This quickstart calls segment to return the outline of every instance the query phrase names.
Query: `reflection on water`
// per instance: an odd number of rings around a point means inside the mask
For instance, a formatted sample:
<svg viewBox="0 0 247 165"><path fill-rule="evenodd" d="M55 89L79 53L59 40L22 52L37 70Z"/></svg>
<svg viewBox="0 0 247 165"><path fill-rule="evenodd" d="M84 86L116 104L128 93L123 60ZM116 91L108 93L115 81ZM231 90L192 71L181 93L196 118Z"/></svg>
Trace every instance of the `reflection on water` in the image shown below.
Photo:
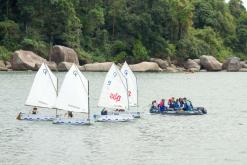
<svg viewBox="0 0 247 165"><path fill-rule="evenodd" d="M54 125L48 122L18 121L14 119L19 111L28 112L30 108L23 105L27 96L34 77L34 73L21 72L0 73L0 164L7 165L32 165L55 164L64 165L71 164L75 165L88 164L130 164L134 165L157 164L185 165L210 164L237 164L241 165L247 163L247 111L246 106L247 92L247 77L246 73L202 73L190 74L140 73L136 74L138 79L139 89L139 111L147 112L151 101L155 99L167 98L171 96L180 97L190 97L195 106L204 105L208 110L208 115L198 116L169 116L151 115L145 112L142 119L127 123L96 123L90 126L76 126ZM97 107L97 102L106 73L85 73L85 75L90 81L90 102L91 110L95 113L100 111ZM64 73L57 73L61 84ZM55 113L48 110L42 110L46 113Z"/></svg>

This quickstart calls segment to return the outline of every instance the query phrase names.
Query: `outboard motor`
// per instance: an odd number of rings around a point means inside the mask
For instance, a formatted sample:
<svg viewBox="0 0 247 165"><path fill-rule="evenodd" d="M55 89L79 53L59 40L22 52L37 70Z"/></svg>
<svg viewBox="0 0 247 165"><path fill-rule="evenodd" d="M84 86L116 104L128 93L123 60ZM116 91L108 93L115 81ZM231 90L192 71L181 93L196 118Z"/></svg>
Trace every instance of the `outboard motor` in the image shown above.
<svg viewBox="0 0 247 165"><path fill-rule="evenodd" d="M203 114L207 114L207 110L203 107L197 107L197 110L202 112Z"/></svg>

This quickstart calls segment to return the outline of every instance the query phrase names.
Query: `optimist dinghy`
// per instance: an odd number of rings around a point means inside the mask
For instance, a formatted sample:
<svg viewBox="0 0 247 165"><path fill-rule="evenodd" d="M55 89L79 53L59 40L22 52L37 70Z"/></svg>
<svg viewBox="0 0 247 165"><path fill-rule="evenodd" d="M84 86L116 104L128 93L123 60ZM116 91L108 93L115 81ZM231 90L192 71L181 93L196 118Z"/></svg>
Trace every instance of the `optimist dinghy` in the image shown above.
<svg viewBox="0 0 247 165"><path fill-rule="evenodd" d="M137 80L134 74L127 63L128 62L125 62L121 69L121 72L126 79L127 83L128 93L129 107L136 107L137 110L138 108L138 95ZM130 112L134 118L140 118L140 112L136 111L137 112L130 111ZM121 114L126 112L120 112Z"/></svg>
<svg viewBox="0 0 247 165"><path fill-rule="evenodd" d="M57 78L50 70L48 66L44 63L43 63L40 68L36 74L29 94L27 99L25 103L25 105L30 106L42 108L47 108L52 109L54 108L54 104L57 96ZM53 115L44 115L37 113L39 114L32 114L24 113L20 112L17 117L18 120L42 121L51 121L55 118L55 114Z"/></svg>
<svg viewBox="0 0 247 165"><path fill-rule="evenodd" d="M65 118L59 117L53 120L53 124L60 124L81 125L88 125L90 124L90 120L89 99L89 83L88 81L80 71L75 64L73 64L68 72L65 77L56 101L55 107L58 109L72 112L81 113L86 113L87 115L87 119L77 118L74 117L70 118Z"/></svg>
<svg viewBox="0 0 247 165"><path fill-rule="evenodd" d="M126 80L115 64L113 63L111 67L106 76L103 86L101 94L99 99L98 106L110 110L117 110L115 109L122 110L128 110L129 104L129 100L127 91L128 91L127 81ZM104 115L94 115L94 117L95 121L100 122L121 122L133 120L133 116L128 112L123 113L125 114L119 113L116 114L114 113L108 113Z"/></svg>

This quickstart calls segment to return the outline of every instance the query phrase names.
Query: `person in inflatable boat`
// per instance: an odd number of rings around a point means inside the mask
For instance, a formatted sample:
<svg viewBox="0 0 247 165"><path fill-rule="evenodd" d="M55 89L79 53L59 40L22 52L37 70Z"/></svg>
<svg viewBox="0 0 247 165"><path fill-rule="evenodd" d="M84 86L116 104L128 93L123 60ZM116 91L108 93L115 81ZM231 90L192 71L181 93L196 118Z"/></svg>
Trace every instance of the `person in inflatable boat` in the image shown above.
<svg viewBox="0 0 247 165"><path fill-rule="evenodd" d="M156 100L155 100L151 102L153 103L152 104L151 108L156 109L158 109L158 106Z"/></svg>
<svg viewBox="0 0 247 165"><path fill-rule="evenodd" d="M175 105L175 98L173 97L169 99L168 102L169 108L172 108L173 109Z"/></svg>
<svg viewBox="0 0 247 165"><path fill-rule="evenodd" d="M180 109L180 104L179 99L176 99L175 103L174 104L174 110L176 111Z"/></svg>
<svg viewBox="0 0 247 165"><path fill-rule="evenodd" d="M167 108L165 105L165 99L162 99L159 104L158 106L161 113L162 112L164 111L168 109Z"/></svg>
<svg viewBox="0 0 247 165"><path fill-rule="evenodd" d="M184 104L184 102L182 98L179 98L179 102L180 108L183 108Z"/></svg>
<svg viewBox="0 0 247 165"><path fill-rule="evenodd" d="M150 113L159 112L158 104L157 104L156 100L153 100L151 105L150 112Z"/></svg>
<svg viewBox="0 0 247 165"><path fill-rule="evenodd" d="M185 111L189 111L193 110L193 106L191 101L190 101L185 98L184 99L184 105L183 110Z"/></svg>

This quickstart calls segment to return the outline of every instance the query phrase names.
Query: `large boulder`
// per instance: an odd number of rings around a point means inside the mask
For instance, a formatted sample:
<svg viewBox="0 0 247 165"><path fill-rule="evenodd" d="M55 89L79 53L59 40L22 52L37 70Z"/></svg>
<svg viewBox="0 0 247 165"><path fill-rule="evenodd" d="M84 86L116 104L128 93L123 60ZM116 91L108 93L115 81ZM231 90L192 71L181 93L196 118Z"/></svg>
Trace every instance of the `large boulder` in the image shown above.
<svg viewBox="0 0 247 165"><path fill-rule="evenodd" d="M59 63L57 67L58 71L63 71L61 72L65 71L68 71L71 67L73 64L74 63L66 62L63 62Z"/></svg>
<svg viewBox="0 0 247 165"><path fill-rule="evenodd" d="M3 60L0 60L0 67L6 67L6 66Z"/></svg>
<svg viewBox="0 0 247 165"><path fill-rule="evenodd" d="M241 68L247 68L247 61L242 61L240 62Z"/></svg>
<svg viewBox="0 0 247 165"><path fill-rule="evenodd" d="M46 59L43 58L34 53L35 52L30 51L18 50L19 51L15 51L12 57L11 61L12 69L15 70L37 70L36 65L37 64L41 65L42 63L47 62Z"/></svg>
<svg viewBox="0 0 247 165"><path fill-rule="evenodd" d="M169 67L169 65L168 61L163 60L158 58L150 58L150 61L153 62L157 63L161 69L167 69L165 68Z"/></svg>
<svg viewBox="0 0 247 165"><path fill-rule="evenodd" d="M155 72L162 71L162 70L157 63L153 62L142 62L137 64L131 65L129 65L132 71L141 72Z"/></svg>
<svg viewBox="0 0 247 165"><path fill-rule="evenodd" d="M240 58L236 57L232 57L230 58L229 58L225 61L223 65L223 69L225 69L230 72L235 72L240 70L241 66L240 62Z"/></svg>
<svg viewBox="0 0 247 165"><path fill-rule="evenodd" d="M200 64L200 59L193 59L193 61L197 63L199 66Z"/></svg>
<svg viewBox="0 0 247 165"><path fill-rule="evenodd" d="M49 69L53 71L57 71L57 64L55 62L51 62L47 61L48 62L45 62L49 68ZM41 66L43 64L36 64L35 67L37 71Z"/></svg>
<svg viewBox="0 0 247 165"><path fill-rule="evenodd" d="M56 46L53 46L50 56L52 62L53 61L57 64L62 63L60 62L65 62L76 63L74 64L79 65L78 55L77 54L73 49L66 47L58 45L54 45Z"/></svg>
<svg viewBox="0 0 247 165"><path fill-rule="evenodd" d="M242 68L238 71L243 72L247 72L247 68Z"/></svg>
<svg viewBox="0 0 247 165"><path fill-rule="evenodd" d="M199 71L201 67L198 63L193 60L189 59L184 63L184 65L185 69L193 71Z"/></svg>
<svg viewBox="0 0 247 165"><path fill-rule="evenodd" d="M83 66L78 66L79 70L82 71L86 71L85 67Z"/></svg>
<svg viewBox="0 0 247 165"><path fill-rule="evenodd" d="M206 55L204 55L200 57L200 63L202 67L209 71L218 71L222 70L222 65L218 60L217 61L215 57Z"/></svg>
<svg viewBox="0 0 247 165"><path fill-rule="evenodd" d="M7 71L8 69L5 64L3 60L0 60L0 71Z"/></svg>
<svg viewBox="0 0 247 165"><path fill-rule="evenodd" d="M83 66L85 70L85 71L98 72L105 72L109 70L113 63L111 62L106 62L102 63L97 63L87 64L83 65Z"/></svg>
<svg viewBox="0 0 247 165"><path fill-rule="evenodd" d="M11 69L12 69L12 66L10 62L9 61L5 61L6 68Z"/></svg>
<svg viewBox="0 0 247 165"><path fill-rule="evenodd" d="M178 69L173 67L168 67L162 71L170 73L174 73L178 72Z"/></svg>

